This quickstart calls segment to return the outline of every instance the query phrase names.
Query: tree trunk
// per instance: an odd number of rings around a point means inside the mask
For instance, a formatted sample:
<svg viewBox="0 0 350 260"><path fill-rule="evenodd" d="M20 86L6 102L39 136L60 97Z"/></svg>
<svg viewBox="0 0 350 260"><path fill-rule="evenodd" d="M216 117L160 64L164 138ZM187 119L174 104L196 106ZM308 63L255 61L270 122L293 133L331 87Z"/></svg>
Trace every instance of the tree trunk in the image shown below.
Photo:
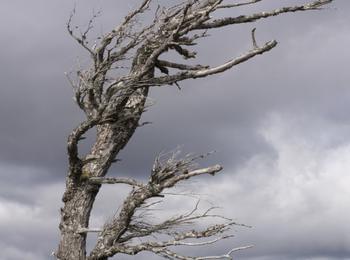
<svg viewBox="0 0 350 260"><path fill-rule="evenodd" d="M91 186L93 185L86 184L79 187L72 187L71 180L67 180L67 186L70 186L69 192L66 192L64 197L65 203L64 207L61 210L61 222L59 227L61 232L61 239L57 255L57 258L63 260L86 260L86 233L80 233L77 231L81 228L87 228L92 207L97 193L99 189L98 185Z"/></svg>
<svg viewBox="0 0 350 260"><path fill-rule="evenodd" d="M70 171L66 181L66 190L63 196L64 207L61 210L61 221L59 226L61 233L60 243L56 255L59 260L86 260L86 232L78 232L82 228L88 228L89 224L90 214L97 194L101 186L97 184L90 184L88 181L89 177L101 177L105 176L113 161L121 149L123 149L132 136L138 125L141 115L143 111L148 92L148 88L137 90L129 102L132 109L128 108L128 116L130 116L130 110L134 112L134 117L129 117L120 124L105 124L97 127L97 138L90 152L84 159L92 159L82 166L78 177Z"/></svg>

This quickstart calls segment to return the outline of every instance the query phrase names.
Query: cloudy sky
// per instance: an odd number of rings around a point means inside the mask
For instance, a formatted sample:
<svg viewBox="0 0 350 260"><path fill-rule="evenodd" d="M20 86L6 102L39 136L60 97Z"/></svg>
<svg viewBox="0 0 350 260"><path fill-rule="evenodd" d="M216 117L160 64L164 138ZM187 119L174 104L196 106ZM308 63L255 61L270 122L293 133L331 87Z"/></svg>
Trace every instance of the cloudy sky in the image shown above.
<svg viewBox="0 0 350 260"><path fill-rule="evenodd" d="M202 164L221 163L225 168L223 174L214 178L203 178L179 188L201 194L205 201L221 206L223 214L254 227L250 229L237 229L234 239L206 252L219 253L233 246L255 244L254 248L237 254L237 259L261 260L266 259L298 259L303 260L350 259L350 226L346 220L350 213L350 75L349 71L350 55L350 1L338 0L324 11L285 15L251 24L221 29L214 32L197 47L201 62L209 64L219 64L250 49L250 30L257 26L257 38L259 42L275 39L280 43L277 48L221 75L183 83L181 91L173 87L154 89L150 95L155 104L144 116L143 120L154 123L139 129L125 150L120 155L122 162L112 169L112 174L146 179L153 160L159 151L182 145L184 152L203 153L214 150L218 152ZM0 260L47 260L57 245L60 200L64 189L64 181L67 166L65 144L67 134L84 117L73 102L71 89L63 73L73 70L78 60L84 65L88 57L66 33L65 24L75 2L77 7L76 24L85 25L93 9L104 11L95 28L97 32L105 32L139 1L93 0L31 0L2 0L0 11L0 33L1 37L0 60L0 177ZM104 188L96 204L91 224L96 227L113 214L126 189L113 186ZM233 15L303 2L288 0L267 0L252 9L237 9ZM179 208L178 203L188 208L194 203L186 198L175 198L167 205L169 212ZM117 259L145 259L145 254L138 257L123 257ZM147 254L147 259L156 259Z"/></svg>

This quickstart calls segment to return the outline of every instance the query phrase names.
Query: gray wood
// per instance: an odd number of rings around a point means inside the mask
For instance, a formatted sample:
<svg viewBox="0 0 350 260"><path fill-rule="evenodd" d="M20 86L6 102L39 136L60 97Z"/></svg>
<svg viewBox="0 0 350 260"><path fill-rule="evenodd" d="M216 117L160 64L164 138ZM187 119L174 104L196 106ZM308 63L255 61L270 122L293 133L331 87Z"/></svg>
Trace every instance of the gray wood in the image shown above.
<svg viewBox="0 0 350 260"><path fill-rule="evenodd" d="M174 246L188 246L209 245L231 237L227 232L234 225L240 225L231 220L212 213L213 208L200 213L197 206L187 214L176 216L158 224L151 224L144 220L135 220L137 210L152 206L151 198L162 198L165 190L173 187L178 183L203 174L215 175L223 169L219 165L199 169L194 162L201 157L186 156L180 159L176 152L166 156L157 156L148 182L144 183L125 177L111 178L105 177L119 152L124 148L140 124L140 118L147 106L147 98L150 86L177 85L183 80L200 78L224 72L239 64L271 50L278 44L275 40L259 45L255 37L255 28L252 32L252 47L249 51L220 65L214 67L204 64L177 63L169 60L159 59L162 54L173 51L186 60L195 58L197 53L187 50L188 46L195 46L197 40L207 36L207 30L238 24L254 22L260 19L298 11L316 10L333 1L321 0L298 6L281 8L274 10L235 17L210 18L216 11L223 8L227 9L257 4L263 0L255 0L237 3L221 0L190 0L170 8L159 8L155 13L155 18L149 25L135 26L136 19L145 12L152 9L152 0L143 0L139 7L127 15L121 24L101 38L97 44L90 46L88 35L98 14L94 15L90 21L86 30L76 30L72 24L73 12L67 24L68 33L90 54L92 66L85 69L79 68L74 75L67 74L74 91L76 104L85 112L86 119L76 127L68 137L67 146L69 167L66 182L66 188L63 198L64 205L61 209L61 219L59 227L61 234L59 246L55 256L62 260L103 260L118 254L134 255L143 251L149 251L169 259L232 259L231 253L251 246L234 248L221 255L215 256L191 257L182 255L173 251ZM103 184L125 184L133 187L121 206L119 212L102 227L89 228L89 220L96 196ZM78 147L79 143L91 128L96 128L96 140L87 155L80 155ZM198 221L205 218L220 219L213 224L202 228L185 230L177 228L184 224ZM86 237L89 232L99 232L98 239L92 251L86 253ZM163 236L156 241L146 239L159 234ZM144 238L142 243L134 238ZM123 69L126 63L130 69ZM155 73L156 69L164 74ZM116 68L119 74L114 73Z"/></svg>

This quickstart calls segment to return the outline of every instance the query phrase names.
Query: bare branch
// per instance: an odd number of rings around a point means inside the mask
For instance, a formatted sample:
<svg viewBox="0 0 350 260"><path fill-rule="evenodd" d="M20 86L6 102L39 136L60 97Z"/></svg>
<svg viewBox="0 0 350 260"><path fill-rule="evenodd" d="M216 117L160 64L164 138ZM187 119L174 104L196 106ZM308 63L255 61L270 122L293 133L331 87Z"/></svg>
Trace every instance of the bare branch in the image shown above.
<svg viewBox="0 0 350 260"><path fill-rule="evenodd" d="M256 41L255 34L256 28L253 28L252 33L251 31L253 45L254 49L258 49L259 48Z"/></svg>
<svg viewBox="0 0 350 260"><path fill-rule="evenodd" d="M81 228L77 230L78 235L79 234L90 233L99 233L103 230L99 228Z"/></svg>
<svg viewBox="0 0 350 260"><path fill-rule="evenodd" d="M112 41L115 37L121 34L123 30L127 27L132 19L139 14L144 12L149 6L152 0L144 0L138 8L125 17L123 22L115 29L114 29L101 40L101 45L96 51L97 56L100 62L104 61L103 60L104 53L106 49L106 48Z"/></svg>
<svg viewBox="0 0 350 260"><path fill-rule="evenodd" d="M229 222L222 224L218 224L212 225L201 231L192 230L181 232L167 232L167 234L173 238L167 241L159 242L149 241L136 245L133 243L127 244L126 242L133 238L138 238L150 235L150 234L174 227L178 227L183 223L191 223L192 220L199 219L208 216L207 211L204 213L196 216L192 216L196 209L196 208L188 214L179 216L179 217L168 220L161 224L152 226L149 228L145 226L139 231L125 237L122 237L119 241L109 248L106 248L104 254L107 256L111 256L117 253L121 253L133 255L143 251L149 251L164 256L170 256L176 259L224 259L226 258L231 259L231 254L236 251L246 249L252 247L249 246L231 249L228 253L219 256L203 257L197 257L183 256L170 250L169 247L180 246L197 246L210 245L232 237L232 235L220 235L223 233L228 231L232 225L236 225L236 222ZM188 239L196 239L209 238L214 237L213 239L196 242L189 242Z"/></svg>
<svg viewBox="0 0 350 260"><path fill-rule="evenodd" d="M185 256L175 252L169 249L169 247L179 246L200 246L213 244L217 242L231 237L232 236L222 236L213 240L197 243L184 242L175 240L162 242L150 242L142 243L138 245L134 246L117 245L109 249L108 252L109 255L113 255L116 253L121 253L125 254L134 255L142 251L149 251L161 256L172 259L191 260L221 259L233 259L231 254L238 251L248 249L254 247L250 245L231 249L226 254L214 256L195 257L189 256Z"/></svg>
<svg viewBox="0 0 350 260"><path fill-rule="evenodd" d="M190 170L193 165L193 158L188 156L182 159L175 159L178 153L176 150L167 160L162 163L157 159L152 171L151 177L148 184L133 190L125 200L123 206L120 211L119 215L112 219L110 223L106 224L101 234L97 244L91 254L92 259L106 255L111 256L111 252L117 252L114 250L110 251L114 244L127 241L135 236L135 234L139 235L140 237L149 235L155 232L166 229L175 225L176 224L187 223L194 220L208 216L208 211L198 216L191 216L194 211L187 215L180 216L169 220L160 225L155 226L139 231L133 231L129 228L136 228L131 225L132 219L137 209L139 209L148 199L158 197L164 189L174 187L178 182L197 176L205 174L215 175L218 172L222 170L221 166L217 165L205 168ZM223 225L212 227L210 232L207 230L204 234L216 234L214 230L221 231L227 226L235 224L233 222L226 225ZM131 234L124 236L127 232L131 232Z"/></svg>
<svg viewBox="0 0 350 260"><path fill-rule="evenodd" d="M261 0L251 0L251 1L239 3L231 4L224 5L220 5L216 8L218 9L227 8L232 8L242 6L254 4L263 1Z"/></svg>
<svg viewBox="0 0 350 260"><path fill-rule="evenodd" d="M276 16L283 13L288 13L300 11L314 10L318 10L323 6L332 2L332 0L318 0L307 4L298 6L290 7L285 7L273 10L274 11L256 13L251 15L243 15L236 17L230 17L219 19L214 20L210 22L201 24L194 29L210 29L217 28L233 24L247 23L256 21L263 18L267 18L272 16Z"/></svg>
<svg viewBox="0 0 350 260"><path fill-rule="evenodd" d="M173 246L197 246L210 245L233 236L227 233L234 225L245 226L214 212L215 206L200 213L198 204L189 212L171 217L158 223L146 219L163 197L168 194L163 192L175 187L178 183L205 174L214 175L222 170L221 165L199 168L195 161L205 156L187 156L178 159L178 151L156 157L148 182L144 183L130 178L114 177L105 177L116 157L129 141L138 127L147 123L141 124L140 119L147 107L149 87L176 84L181 80L201 78L222 73L244 62L273 49L278 44L274 40L258 46L255 36L255 29L251 30L252 47L249 51L218 66L194 65L159 58L165 53L174 52L186 60L197 56L195 47L199 39L207 37L209 30L235 24L248 23L285 13L320 9L333 0L320 0L294 7L284 7L270 11L231 17L212 19L214 12L220 9L254 5L262 0L243 0L228 5L222 0L197 0L185 1L168 8L158 6L153 19L143 26L136 19L150 8L151 0L141 0L139 6L126 16L120 25L97 39L93 47L89 48L88 37L93 27L93 23L98 14L94 13L86 28L77 35L77 28L72 26L75 8L71 14L67 24L68 33L91 55L93 62L87 69L78 68L74 81L66 75L73 88L76 102L85 114L87 119L77 126L69 136L67 145L69 169L61 212L60 228L62 236L56 255L58 259L73 260L77 259L104 260L116 254L125 254L134 255L142 251L149 251L166 258L188 260L221 259L232 259L231 253L248 248L251 246L233 248L223 255L213 256L185 256L173 251ZM116 213L101 229L89 228L90 215L101 184L126 184L133 187ZM78 143L91 128L96 128L96 139L85 156L79 154ZM89 232L99 232L98 239L88 258L86 254L86 237ZM200 228L195 226L203 219L215 222ZM166 75L156 76L156 68Z"/></svg>
<svg viewBox="0 0 350 260"><path fill-rule="evenodd" d="M233 67L234 66L244 62L258 55L265 53L273 48L277 45L277 41L271 41L266 43L261 47L255 48L237 58L231 60L223 64L213 68L209 68L183 72L174 75L158 77L159 78L154 78L144 82L140 82L140 87L145 86L142 84L160 86L158 85L172 84L184 80L192 78L193 79L204 77L215 74L221 73Z"/></svg>
<svg viewBox="0 0 350 260"><path fill-rule="evenodd" d="M181 70L195 70L206 69L210 67L206 65L193 65L195 66L190 65L175 63L163 60L158 60L157 63L158 66L173 68Z"/></svg>
<svg viewBox="0 0 350 260"><path fill-rule="evenodd" d="M85 42L88 32L92 29L92 25L93 19L97 16L93 15L95 16L89 21L89 24L85 32L79 37L74 34L74 31L72 27L72 20L74 16L76 11L75 6L73 10L71 13L67 23L67 30L70 36L80 44L83 48L89 52L92 57L94 56L94 54L93 50L88 47Z"/></svg>
<svg viewBox="0 0 350 260"><path fill-rule="evenodd" d="M71 173L73 174L77 174L77 170L80 170L81 165L81 161L79 157L78 156L78 143L86 132L97 124L98 120L94 119L93 119L82 122L77 128L76 127L73 131L69 136L68 139L68 145L67 147L69 159L69 164L71 169L72 169Z"/></svg>
<svg viewBox="0 0 350 260"><path fill-rule="evenodd" d="M89 180L90 183L95 184L127 184L133 186L142 187L145 186L141 183L137 181L130 178L122 178L104 177L90 177Z"/></svg>
<svg viewBox="0 0 350 260"><path fill-rule="evenodd" d="M173 177L168 180L163 184L165 188L169 188L175 186L175 184L179 182L180 181L184 180L197 176L205 174L208 174L213 176L217 173L223 169L223 167L219 165L215 165L207 168L204 168L188 172L186 172L186 171L179 175Z"/></svg>
<svg viewBox="0 0 350 260"><path fill-rule="evenodd" d="M152 0L143 0L143 1L139 7L135 10L125 17L124 21L121 26L125 26L127 23L137 15L143 12L147 9L148 9L150 4Z"/></svg>
<svg viewBox="0 0 350 260"><path fill-rule="evenodd" d="M231 249L228 253L227 255L231 255L234 251L235 252L242 250L248 249L254 247L253 245L249 245L247 246L239 247Z"/></svg>

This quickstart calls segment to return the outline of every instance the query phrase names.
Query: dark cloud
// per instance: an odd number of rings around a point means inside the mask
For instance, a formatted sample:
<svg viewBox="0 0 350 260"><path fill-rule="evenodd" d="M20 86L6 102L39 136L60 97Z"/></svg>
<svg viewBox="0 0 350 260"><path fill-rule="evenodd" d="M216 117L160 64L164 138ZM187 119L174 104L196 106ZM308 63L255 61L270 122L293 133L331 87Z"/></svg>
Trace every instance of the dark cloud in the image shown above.
<svg viewBox="0 0 350 260"><path fill-rule="evenodd" d="M219 64L250 49L250 30L257 26L257 38L259 43L273 39L280 41L277 48L224 74L201 80L183 82L181 91L173 87L152 90L151 99L157 103L144 115L143 120L154 123L138 129L127 148L120 154L122 162L112 168L112 174L132 175L146 178L154 158L161 150L170 150L181 144L185 152L203 153L214 150L219 151L203 164L220 162L230 171L229 176L235 175L250 159L262 154L274 157L279 153L258 134L257 130L269 114L276 112L323 119L328 124L335 125L344 130L349 123L349 107L350 93L347 86L350 77L348 71L350 35L348 12L350 5L348 1L337 1L333 6L322 11L281 16L251 24L217 30L198 45L199 61L209 64ZM0 30L1 34L0 67L1 88L0 103L0 168L2 179L0 196L4 211L16 208L18 215L26 212L32 216L41 218L47 230L19 226L15 229L24 239L13 236L7 238L17 222L5 222L0 209L0 225L9 227L0 237L0 244L6 254L2 259L48 259L46 253L56 242L56 225L61 188L53 191L54 196L44 187L63 183L66 170L65 140L68 133L84 117L73 103L71 89L63 73L73 69L79 55L82 64L87 64L87 56L68 35L65 30L65 24L75 1L54 1L36 0L32 1L4 0L0 12ZM97 21L94 34L110 29L121 17L139 1L126 1L122 5L111 0L99 1L77 1L75 23L84 26L94 10L103 10L103 14ZM345 259L350 253L336 246L327 250L322 249L323 244L306 244L301 255L296 254L297 249L277 245L275 251L269 247L264 251L259 249L250 257L266 254L268 259L302 259L322 257L326 259ZM252 12L280 6L279 0L258 4L254 9L237 9L236 14L246 11ZM347 142L349 136L346 131L337 131L330 147ZM34 189L42 189L42 196L47 196L53 201L40 203ZM253 236L246 239L261 241L260 237L263 231L258 230ZM35 244L25 239L34 235L43 244ZM105 214L102 203L98 210L100 218ZM337 229L335 234L341 243L342 231ZM283 5L300 3L303 1L283 1ZM305 127L317 123L304 121ZM43 210L35 214L35 206ZM323 134L315 127L314 133ZM247 186L245 192L252 188Z"/></svg>

